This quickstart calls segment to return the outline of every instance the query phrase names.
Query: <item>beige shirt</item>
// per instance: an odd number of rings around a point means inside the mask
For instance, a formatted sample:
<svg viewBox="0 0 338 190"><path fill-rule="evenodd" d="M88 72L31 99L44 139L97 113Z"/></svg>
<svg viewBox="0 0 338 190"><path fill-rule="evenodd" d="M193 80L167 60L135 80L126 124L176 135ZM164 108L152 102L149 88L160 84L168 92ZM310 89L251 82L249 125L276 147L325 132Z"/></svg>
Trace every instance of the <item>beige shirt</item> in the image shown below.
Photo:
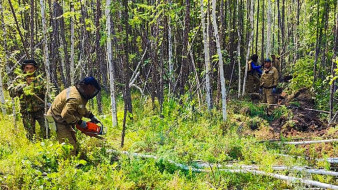
<svg viewBox="0 0 338 190"><path fill-rule="evenodd" d="M261 77L260 84L261 87L267 88L276 87L278 83L279 74L278 73L277 69L275 67L271 66L270 69L264 69L263 73Z"/></svg>
<svg viewBox="0 0 338 190"><path fill-rule="evenodd" d="M88 101L81 96L79 92L76 88L75 85L64 90L58 95L57 95L48 112L51 113L56 122L61 123L74 124L76 123L84 117L88 118L91 114L91 112L86 109L86 105Z"/></svg>

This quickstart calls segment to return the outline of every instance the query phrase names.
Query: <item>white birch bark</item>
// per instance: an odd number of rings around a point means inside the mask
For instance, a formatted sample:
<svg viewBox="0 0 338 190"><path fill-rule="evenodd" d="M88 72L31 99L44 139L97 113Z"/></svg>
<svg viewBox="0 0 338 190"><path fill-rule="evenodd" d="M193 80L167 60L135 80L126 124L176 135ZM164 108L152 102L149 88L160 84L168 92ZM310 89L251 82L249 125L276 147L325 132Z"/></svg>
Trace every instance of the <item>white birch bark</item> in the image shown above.
<svg viewBox="0 0 338 190"><path fill-rule="evenodd" d="M241 44L241 37L240 24L239 13L240 15L239 8L239 0L237 0L237 5L236 9L237 13L237 24L238 28L237 30L238 36L237 53L238 69L238 98L240 97L241 93L241 62L240 64L241 58L240 46Z"/></svg>
<svg viewBox="0 0 338 190"><path fill-rule="evenodd" d="M216 0L212 0L212 15L213 19L212 19L214 31L215 40L216 42L217 50L219 61L219 68L221 85L222 105L222 109L223 121L226 121L227 117L226 108L226 91L225 82L223 65L223 61L221 47L219 39L219 35L218 30L216 12Z"/></svg>
<svg viewBox="0 0 338 190"><path fill-rule="evenodd" d="M252 28L251 33L249 37L249 41L247 51L246 58L246 62L244 63L247 63L249 61L250 51L252 40L254 32L253 28L254 28L253 11L253 5L255 4L255 0L251 0L250 13L250 27ZM246 94L245 93L246 82L248 69L248 64L244 64L246 65L245 68L244 78L243 82L242 95Z"/></svg>
<svg viewBox="0 0 338 190"><path fill-rule="evenodd" d="M70 64L70 73L71 85L73 86L75 83L75 72L74 55L74 47L75 43L74 36L74 21L75 17L73 16L71 16L70 19L71 23L70 21L71 33L71 47ZM76 12L74 10L74 5L71 5L71 11L72 13ZM72 1L71 3L73 3Z"/></svg>
<svg viewBox="0 0 338 190"><path fill-rule="evenodd" d="M40 0L41 15L42 21L43 32L44 50L44 60L45 64L46 80L46 85L45 104L45 114L47 111L47 105L49 89L50 77L50 70L49 55L48 51L47 34L47 30L45 14L45 9L44 0ZM49 133L47 121L45 121L46 133L47 138Z"/></svg>
<svg viewBox="0 0 338 190"><path fill-rule="evenodd" d="M269 58L271 55L271 22L272 18L271 7L271 0L268 0L268 8L267 23L268 21L267 26L267 46L266 51L265 55L266 53L266 58Z"/></svg>
<svg viewBox="0 0 338 190"><path fill-rule="evenodd" d="M6 105L5 102L3 87L2 78L2 69L0 66L0 98L1 106L2 114L5 115L7 114L5 106Z"/></svg>
<svg viewBox="0 0 338 190"><path fill-rule="evenodd" d="M4 61L7 72L9 73L8 71L9 69L8 64L9 56L8 58L7 45L7 32L5 26L3 12L2 1L0 1L0 18L1 26L3 30L3 41L4 45L3 46L5 55L5 59ZM16 115L15 104L14 98L10 98L12 99L12 106L14 122L14 128L17 129L16 119ZM9 82L8 80L8 84L9 86ZM1 74L1 70L0 72ZM1 75L0 77L1 79Z"/></svg>
<svg viewBox="0 0 338 190"><path fill-rule="evenodd" d="M200 1L201 5L201 21L202 25L204 50L205 66L206 70L205 76L206 82L206 100L208 108L210 111L213 107L212 102L212 94L210 82L210 72L211 68L210 59L209 51L210 53L209 43L210 45L209 38L209 19L207 19L207 25L206 27L205 20L205 16L203 0Z"/></svg>
<svg viewBox="0 0 338 190"><path fill-rule="evenodd" d="M168 19L168 47L169 45L168 52L168 57L169 73L169 95L173 87L171 86L173 82L173 61L172 63L173 55L173 51L172 36L171 21L171 17L169 14ZM168 4L169 3L171 6L171 0L169 0Z"/></svg>
<svg viewBox="0 0 338 190"><path fill-rule="evenodd" d="M111 23L110 8L111 0L107 0L106 3L106 7L105 12L106 18L107 38L107 54L108 66L110 81L110 91L111 101L112 115L112 119L113 127L115 127L118 125L117 118L116 102L115 95L115 84L114 67L112 59L112 55L111 38Z"/></svg>

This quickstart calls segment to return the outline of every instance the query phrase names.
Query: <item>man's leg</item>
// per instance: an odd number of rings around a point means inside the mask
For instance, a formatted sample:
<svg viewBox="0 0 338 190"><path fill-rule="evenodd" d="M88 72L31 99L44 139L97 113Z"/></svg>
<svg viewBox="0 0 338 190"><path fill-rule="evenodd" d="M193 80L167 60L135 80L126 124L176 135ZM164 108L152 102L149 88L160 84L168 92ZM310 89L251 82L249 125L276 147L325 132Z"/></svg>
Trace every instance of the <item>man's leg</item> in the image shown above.
<svg viewBox="0 0 338 190"><path fill-rule="evenodd" d="M35 133L35 121L31 114L29 113L25 114L22 114L22 118L24 127L26 131L26 136L31 142L33 139L33 137Z"/></svg>
<svg viewBox="0 0 338 190"><path fill-rule="evenodd" d="M38 122L40 126L40 137L44 139L50 138L49 137L49 129L46 130L45 120L44 115L44 111L38 111L40 112L36 112L34 116L34 120L35 118ZM48 131L48 136L47 134Z"/></svg>
<svg viewBox="0 0 338 190"><path fill-rule="evenodd" d="M70 144L73 145L73 149L70 154L76 156L77 152L77 143L75 134L75 130L69 125L65 125L57 123L57 129L56 134L57 132L57 138L60 143L65 143L65 142Z"/></svg>

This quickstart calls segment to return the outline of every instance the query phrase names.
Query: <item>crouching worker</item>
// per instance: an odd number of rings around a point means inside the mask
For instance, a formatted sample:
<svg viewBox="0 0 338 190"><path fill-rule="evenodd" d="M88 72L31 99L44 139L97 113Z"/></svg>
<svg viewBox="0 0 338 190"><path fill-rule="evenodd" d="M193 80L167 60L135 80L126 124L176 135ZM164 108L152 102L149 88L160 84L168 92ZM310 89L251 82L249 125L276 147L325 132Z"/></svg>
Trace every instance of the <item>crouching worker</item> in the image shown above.
<svg viewBox="0 0 338 190"><path fill-rule="evenodd" d="M56 96L54 101L48 111L47 116L52 116L55 122L57 138L60 143L66 142L70 144L74 147L71 153L72 155L76 155L78 150L77 142L74 128L76 124L83 128L87 128L87 123L81 119L84 117L91 119L92 122L99 122L92 113L86 109L86 105L88 101L93 98L98 94L101 89L100 86L94 77L86 77L75 85L64 90Z"/></svg>

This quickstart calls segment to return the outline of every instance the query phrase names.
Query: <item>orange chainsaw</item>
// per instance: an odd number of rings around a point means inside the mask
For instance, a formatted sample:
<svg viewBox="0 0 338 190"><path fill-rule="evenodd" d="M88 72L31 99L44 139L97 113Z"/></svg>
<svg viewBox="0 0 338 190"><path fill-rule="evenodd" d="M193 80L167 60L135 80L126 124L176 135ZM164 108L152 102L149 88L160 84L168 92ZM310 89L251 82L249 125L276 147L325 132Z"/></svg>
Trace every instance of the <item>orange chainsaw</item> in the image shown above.
<svg viewBox="0 0 338 190"><path fill-rule="evenodd" d="M92 137L98 138L101 139L105 139L99 135L103 135L105 134L104 129L104 127L102 123L100 122L96 123L89 121L87 123L86 121L87 127L85 128L81 128L79 124L76 124L76 128L86 135Z"/></svg>

